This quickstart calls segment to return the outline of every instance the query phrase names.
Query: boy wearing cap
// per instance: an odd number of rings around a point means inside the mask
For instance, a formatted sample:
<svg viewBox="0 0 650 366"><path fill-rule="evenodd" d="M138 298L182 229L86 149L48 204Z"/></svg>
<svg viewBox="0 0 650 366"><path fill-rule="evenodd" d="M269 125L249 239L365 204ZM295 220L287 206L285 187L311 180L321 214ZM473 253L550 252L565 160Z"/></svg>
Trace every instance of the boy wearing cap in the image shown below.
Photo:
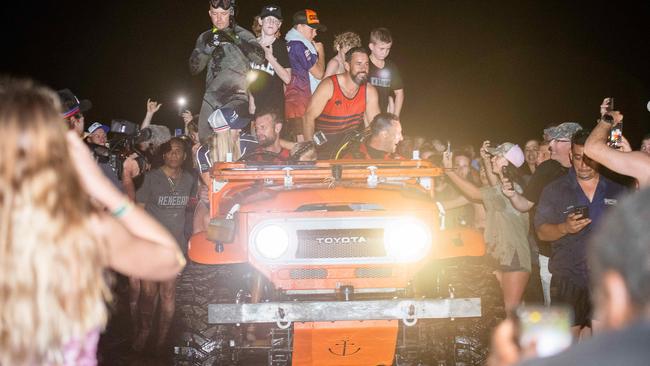
<svg viewBox="0 0 650 366"><path fill-rule="evenodd" d="M371 84L377 88L379 99L380 111L393 113L399 117L404 101L404 91L403 82L398 68L391 60L387 60L392 46L392 36L389 30L385 28L378 28L371 31L370 38L369 48L371 52L370 59L370 67L369 80Z"/></svg>
<svg viewBox="0 0 650 366"><path fill-rule="evenodd" d="M276 5L267 5L262 8L258 22L261 27L261 35L257 40L264 50L266 59L261 63L251 62L253 76L249 85L249 91L251 95L249 113L254 114L256 110L262 110L275 109L280 111L284 119L284 86L290 82L291 76L291 70L286 42L276 37L282 23L282 18L281 8Z"/></svg>
<svg viewBox="0 0 650 366"><path fill-rule="evenodd" d="M287 44L290 64L292 72L290 81L285 90L285 114L288 124L287 128L288 138L294 140L302 141L302 120L311 96L324 75L325 67L325 58L323 44L314 40L318 31L326 31L326 27L321 24L315 11L308 9L295 12L293 19L293 27L285 37Z"/></svg>

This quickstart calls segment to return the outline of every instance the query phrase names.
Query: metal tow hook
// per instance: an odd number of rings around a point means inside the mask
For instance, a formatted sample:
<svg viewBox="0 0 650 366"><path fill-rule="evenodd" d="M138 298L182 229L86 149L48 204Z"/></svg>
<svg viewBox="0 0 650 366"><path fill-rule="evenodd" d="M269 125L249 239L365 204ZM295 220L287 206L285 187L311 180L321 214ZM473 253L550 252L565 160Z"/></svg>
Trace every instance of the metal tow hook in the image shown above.
<svg viewBox="0 0 650 366"><path fill-rule="evenodd" d="M290 167L286 167L281 170L285 171L284 182L284 187L287 188L291 188L293 185L293 179L291 175L291 171L294 169Z"/></svg>
<svg viewBox="0 0 650 366"><path fill-rule="evenodd" d="M407 313L407 317L403 318L402 320L405 325L411 327L409 326L414 326L417 322L418 318L417 320L415 305L413 304L409 304Z"/></svg>
<svg viewBox="0 0 650 366"><path fill-rule="evenodd" d="M276 320L276 325L281 329L287 329L291 326L292 322L290 321L284 321L284 320L286 316L285 310L283 308L279 307L277 312L278 318L277 322Z"/></svg>
<svg viewBox="0 0 650 366"><path fill-rule="evenodd" d="M367 184L369 188L376 188L378 184L379 180L377 174L376 176L377 167L375 166L370 166L366 168L370 171L370 173L367 178Z"/></svg>

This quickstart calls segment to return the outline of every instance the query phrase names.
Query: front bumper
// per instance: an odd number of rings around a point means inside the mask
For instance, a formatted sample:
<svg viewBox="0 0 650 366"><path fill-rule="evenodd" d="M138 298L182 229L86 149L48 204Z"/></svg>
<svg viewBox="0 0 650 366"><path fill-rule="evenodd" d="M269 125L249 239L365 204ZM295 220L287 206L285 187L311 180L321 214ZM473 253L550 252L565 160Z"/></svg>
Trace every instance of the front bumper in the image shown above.
<svg viewBox="0 0 650 366"><path fill-rule="evenodd" d="M481 317L481 298L451 298L449 299L405 299L362 301L279 302L274 302L251 304L209 304L208 309L208 322L212 324L265 323L275 323L279 326L287 327L293 322L351 321L368 320L403 320L406 325L413 325L419 319L431 319L477 317Z"/></svg>

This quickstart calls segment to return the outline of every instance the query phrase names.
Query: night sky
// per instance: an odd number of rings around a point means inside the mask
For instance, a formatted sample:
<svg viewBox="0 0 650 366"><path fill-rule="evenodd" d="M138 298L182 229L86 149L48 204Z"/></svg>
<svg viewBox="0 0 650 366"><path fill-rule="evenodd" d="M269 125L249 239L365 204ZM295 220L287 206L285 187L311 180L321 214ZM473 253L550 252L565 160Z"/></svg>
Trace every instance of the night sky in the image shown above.
<svg viewBox="0 0 650 366"><path fill-rule="evenodd" d="M291 14L306 6L317 11L322 23L330 28L318 38L326 44L327 60L334 55L331 44L334 34L347 30L357 31L366 45L370 29L383 25L393 32L394 43L390 57L398 64L405 80L406 101L402 116L405 133L478 144L485 137L497 142L508 140L521 143L526 138L539 136L544 125L574 120L586 126L593 126L602 97L613 96L625 116L625 133L636 148L642 134L650 132L650 113L645 109L650 97L650 64L647 57L650 49L650 2L539 1L408 1L329 0L325 1L277 1L284 13L283 34L291 25ZM68 87L80 97L90 99L95 107L87 113L86 123L98 120L108 124L113 117L140 122L144 115L146 98L150 97L165 104L153 122L180 128L175 101L179 95L187 96L192 111L198 112L206 75L193 77L189 74L187 61L199 33L210 27L206 1L147 1L71 1L15 2L3 11L2 33L4 51L0 59L0 73L34 78L56 89ZM238 0L237 22L249 30L253 17L266 2Z"/></svg>

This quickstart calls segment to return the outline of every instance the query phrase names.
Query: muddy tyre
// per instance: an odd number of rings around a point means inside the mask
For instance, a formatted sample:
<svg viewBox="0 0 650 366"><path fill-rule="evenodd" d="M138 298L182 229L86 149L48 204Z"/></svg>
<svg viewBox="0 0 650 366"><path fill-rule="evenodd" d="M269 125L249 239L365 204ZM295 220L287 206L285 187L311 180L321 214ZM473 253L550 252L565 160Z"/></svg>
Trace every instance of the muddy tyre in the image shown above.
<svg viewBox="0 0 650 366"><path fill-rule="evenodd" d="M430 275L433 281L429 281L429 295L440 298L448 298L452 292L454 297L461 298L481 297L481 317L433 320L425 321L421 324L425 338L424 343L428 346L429 352L424 358L426 364L439 365L453 365L457 366L484 365L487 360L491 335L492 331L505 316L502 294L498 281L493 273L494 267L492 263L488 258L480 257L463 257L443 260L438 262Z"/></svg>
<svg viewBox="0 0 650 366"><path fill-rule="evenodd" d="M181 366L216 366L237 365L237 354L230 345L234 343L238 345L241 338L240 328L232 325L217 325L208 323L208 305L216 303L234 303L238 291L245 287L244 266L238 265L205 265L194 263L190 263L183 272L177 284L176 316L174 333L176 336L174 340L174 365Z"/></svg>

